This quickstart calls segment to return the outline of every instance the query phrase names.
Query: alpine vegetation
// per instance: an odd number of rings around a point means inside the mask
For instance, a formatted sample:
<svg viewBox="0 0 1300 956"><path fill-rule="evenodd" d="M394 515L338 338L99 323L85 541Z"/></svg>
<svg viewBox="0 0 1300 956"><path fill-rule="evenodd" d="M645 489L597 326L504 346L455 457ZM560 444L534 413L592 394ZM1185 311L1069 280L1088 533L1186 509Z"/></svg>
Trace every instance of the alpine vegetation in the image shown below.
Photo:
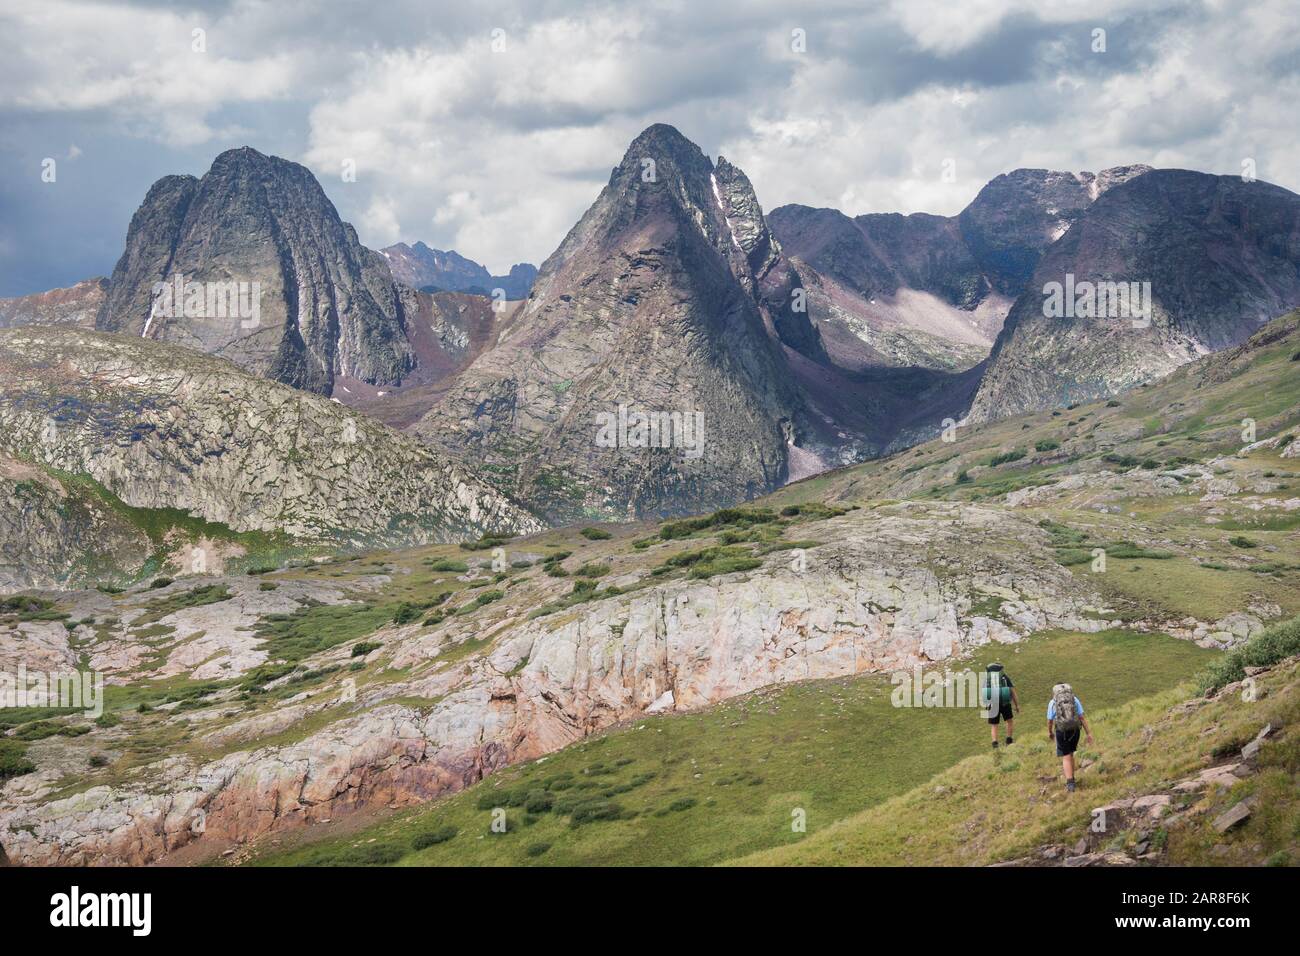
<svg viewBox="0 0 1300 956"><path fill-rule="evenodd" d="M1161 868L1162 894L1223 887L1200 868L1238 866L1265 875L1300 863L1300 200L1293 102L1300 34L1285 0L1233 4L1029 3L683 4L666 0L451 4L193 4L183 12L143 0L49 1L0 9L6 136L0 243L0 874L16 871L15 920L161 939L226 897L297 939L384 912L479 914L496 902L481 867L896 866L882 905L913 901L920 918L986 916L1031 868L1053 867L1061 902L1008 908L1007 937L1052 940L1128 915L1095 868ZM329 883L318 867L382 867L392 878ZM455 867L464 905L409 868ZM988 893L936 868L999 867ZM257 866L295 866L269 893L247 892Z"/></svg>

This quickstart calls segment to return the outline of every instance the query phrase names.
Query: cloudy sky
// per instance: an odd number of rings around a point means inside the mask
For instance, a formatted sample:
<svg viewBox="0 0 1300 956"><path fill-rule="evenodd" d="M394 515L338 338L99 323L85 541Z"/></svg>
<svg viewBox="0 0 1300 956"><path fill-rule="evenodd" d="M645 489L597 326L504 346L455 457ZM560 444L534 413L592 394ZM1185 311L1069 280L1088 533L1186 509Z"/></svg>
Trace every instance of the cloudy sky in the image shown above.
<svg viewBox="0 0 1300 956"><path fill-rule="evenodd" d="M1159 0L856 0L824 3L529 0L502 2L247 0L185 4L0 0L0 295L26 294L112 271L131 215L153 180L172 172L202 174L219 151L244 144L307 164L368 246L418 239L471 256L500 273L517 261L542 262L591 202L637 131L654 122L672 123L712 156L724 155L747 171L765 208L796 202L845 210L956 213L990 177L1019 166L1090 170L1136 162L1237 174L1252 159L1259 177L1299 191L1300 24L1295 0L1163 3ZM355 183L341 175L348 161L355 163Z"/></svg>

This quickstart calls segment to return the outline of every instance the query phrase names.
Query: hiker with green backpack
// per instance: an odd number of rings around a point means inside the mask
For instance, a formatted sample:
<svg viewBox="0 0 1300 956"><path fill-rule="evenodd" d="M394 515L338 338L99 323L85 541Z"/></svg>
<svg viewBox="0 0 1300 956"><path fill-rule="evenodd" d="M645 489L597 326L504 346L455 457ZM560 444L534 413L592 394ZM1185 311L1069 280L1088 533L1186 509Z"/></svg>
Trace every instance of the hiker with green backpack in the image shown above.
<svg viewBox="0 0 1300 956"><path fill-rule="evenodd" d="M1075 755L1078 746L1081 726L1086 733L1086 741L1090 746L1093 742L1093 737L1085 716L1083 706L1068 683L1060 683L1054 686L1047 712L1049 742L1055 739L1057 756L1061 758L1068 792L1075 792Z"/></svg>
<svg viewBox="0 0 1300 956"><path fill-rule="evenodd" d="M981 702L986 716L991 727L992 747L998 748L998 725L1000 720L1005 721L1007 728L1006 745L1012 744L1014 739L1014 713L1019 713L1020 705L1012 681L1000 663L992 663L986 669L981 690Z"/></svg>

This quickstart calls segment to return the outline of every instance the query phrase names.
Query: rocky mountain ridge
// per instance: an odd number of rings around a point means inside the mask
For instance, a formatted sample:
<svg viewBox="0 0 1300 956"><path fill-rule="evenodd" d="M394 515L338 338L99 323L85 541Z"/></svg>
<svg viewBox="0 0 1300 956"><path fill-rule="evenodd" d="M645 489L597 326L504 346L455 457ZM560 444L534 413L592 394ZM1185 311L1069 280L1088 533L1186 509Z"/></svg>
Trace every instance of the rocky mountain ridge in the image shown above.
<svg viewBox="0 0 1300 956"><path fill-rule="evenodd" d="M1011 310L996 343L969 414L975 422L1109 396L1157 378L1205 354L1239 344L1271 320L1300 304L1300 196L1271 184L1181 170L1156 170L1108 189L1045 254ZM1048 290L1058 289L1057 308ZM1127 293L1121 301L1110 290Z"/></svg>
<svg viewBox="0 0 1300 956"><path fill-rule="evenodd" d="M914 444L969 413L973 420L1113 393L1166 372L1195 355L1231 344L1296 301L1293 194L1259 183L1253 204L1217 203L1191 188L1131 188L1153 173L1145 166L1116 167L1098 174L1019 169L995 179L956 217L843 214L788 205L765 217L748 177L722 156L714 163L674 128L659 124L636 139L593 206L545 264L527 301L486 303L464 293L416 291L391 278L426 266L469 281L487 274L477 263L415 243L376 254L362 248L305 168L246 149L223 153L205 178L167 177L155 185L132 223L126 251L104 293L97 324L225 355L257 373L336 398L400 428L454 458L485 466L487 479L555 521L678 514L742 501L796 479ZM1162 296L1153 331L1115 337L1103 323L1044 323L1032 314L1042 303L1032 288L1064 275L1135 275L1135 268L1157 276ZM189 315L182 287L173 296L181 315L155 315L154 282L175 272L207 289L256 278L269 311L255 319ZM685 433L699 420L707 433L700 448L656 447L646 422ZM12 306L14 321L58 320L57 307ZM1202 330L1185 330L1170 310L1213 316ZM1216 264L1213 243L1226 244L1241 261ZM601 438L601 423L613 419L612 447ZM1111 202L1115 194L1151 197L1147 202ZM1011 314L1011 297L1037 269Z"/></svg>
<svg viewBox="0 0 1300 956"><path fill-rule="evenodd" d="M80 281L72 286L29 295L0 299L0 329L24 325L67 325L92 328L108 287L108 280L100 277Z"/></svg>
<svg viewBox="0 0 1300 956"><path fill-rule="evenodd" d="M1099 194L1150 169L1141 165L1111 168L1097 175L1022 168L992 179L959 215L873 213L850 217L836 210L790 205L775 208L770 217L773 230L810 284L813 318L839 366L853 371L875 366L917 365L942 369L970 367L985 358L1015 296L1020 292L1043 251L1066 231Z"/></svg>
<svg viewBox="0 0 1300 956"><path fill-rule="evenodd" d="M396 280L410 287L432 292L439 291L468 292L479 295L492 295L499 288L506 300L518 300L526 298L537 276L537 267L530 263L514 264L507 275L494 276L482 265L451 250L433 249L420 240L412 244L400 242L380 250Z"/></svg>
<svg viewBox="0 0 1300 956"><path fill-rule="evenodd" d="M28 502L48 524L47 530L14 528L3 549L39 550L36 539L58 535L50 510L71 479L89 479L113 500L130 509L174 510L237 532L279 533L293 540L351 545L456 540L488 533L538 529L538 520L481 482L466 469L404 436L328 400L256 378L228 363L162 343L77 330L32 327L0 332L0 451L46 474L32 478L12 477L33 496L42 486L50 491ZM70 562L103 541L71 535L52 549Z"/></svg>

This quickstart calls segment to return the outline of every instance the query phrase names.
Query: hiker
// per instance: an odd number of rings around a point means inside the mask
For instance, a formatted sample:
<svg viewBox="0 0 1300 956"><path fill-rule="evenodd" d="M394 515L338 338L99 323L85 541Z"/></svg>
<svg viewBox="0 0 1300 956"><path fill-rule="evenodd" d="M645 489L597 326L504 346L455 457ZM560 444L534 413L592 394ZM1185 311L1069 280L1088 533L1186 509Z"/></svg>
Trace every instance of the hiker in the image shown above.
<svg viewBox="0 0 1300 956"><path fill-rule="evenodd" d="M998 725L1000 720L1005 721L1007 729L1006 745L1012 744L1014 739L1014 713L1018 713L1020 709L1018 698L1011 679L1000 663L989 664L984 677L983 704L990 725L993 747L998 748Z"/></svg>
<svg viewBox="0 0 1300 956"><path fill-rule="evenodd" d="M1086 733L1086 742L1091 746L1093 737L1085 716L1083 706L1068 683L1060 683L1054 686L1047 712L1049 742L1055 739L1057 756L1061 758L1067 791L1074 792L1076 788L1075 777L1075 753L1079 744L1080 726Z"/></svg>

